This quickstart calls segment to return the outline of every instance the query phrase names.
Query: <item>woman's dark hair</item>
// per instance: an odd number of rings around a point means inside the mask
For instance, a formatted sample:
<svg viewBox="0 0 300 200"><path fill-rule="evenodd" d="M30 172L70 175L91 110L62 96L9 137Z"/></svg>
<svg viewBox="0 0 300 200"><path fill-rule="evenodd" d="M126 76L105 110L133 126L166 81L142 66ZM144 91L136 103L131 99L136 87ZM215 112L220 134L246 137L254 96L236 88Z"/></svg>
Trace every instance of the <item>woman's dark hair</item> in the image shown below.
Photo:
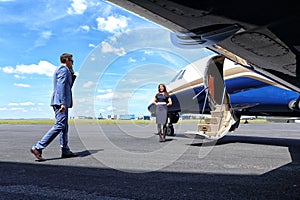
<svg viewBox="0 0 300 200"><path fill-rule="evenodd" d="M166 97L169 97L169 95L166 88L165 84L159 84L158 87L158 93L160 93L160 86L163 86L164 88L162 92L163 92Z"/></svg>

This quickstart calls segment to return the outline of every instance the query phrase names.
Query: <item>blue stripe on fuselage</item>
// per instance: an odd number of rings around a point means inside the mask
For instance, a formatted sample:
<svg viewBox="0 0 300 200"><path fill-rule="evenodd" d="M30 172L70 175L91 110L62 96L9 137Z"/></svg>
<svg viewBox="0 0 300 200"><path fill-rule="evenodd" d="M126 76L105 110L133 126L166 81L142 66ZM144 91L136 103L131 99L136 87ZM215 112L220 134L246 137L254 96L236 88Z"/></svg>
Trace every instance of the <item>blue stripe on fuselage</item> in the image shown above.
<svg viewBox="0 0 300 200"><path fill-rule="evenodd" d="M225 81L226 89L230 96L231 104L242 104L247 103L251 104L256 103L263 104L267 104L274 105L272 104L282 105L286 105L292 100L298 98L299 94L293 91L281 88L269 84L258 80L246 77L239 77L241 78L236 78Z"/></svg>
<svg viewBox="0 0 300 200"><path fill-rule="evenodd" d="M252 113L256 115L287 115L293 112L288 107L289 102L298 98L299 94L293 91L277 87L261 81L252 78L246 77L238 77L240 78L235 78L225 81L226 89L230 96L230 100L233 108L235 109L246 108L238 111L242 114L250 114ZM203 86L196 88L192 89L176 94L176 97L172 96L173 102L173 106L169 110L180 110L187 113L199 113L202 109L206 93L204 92L200 95L193 101L191 97L195 96L198 93L203 90ZM199 106L197 107L193 104L198 101ZM300 113L294 113L294 115L298 115Z"/></svg>

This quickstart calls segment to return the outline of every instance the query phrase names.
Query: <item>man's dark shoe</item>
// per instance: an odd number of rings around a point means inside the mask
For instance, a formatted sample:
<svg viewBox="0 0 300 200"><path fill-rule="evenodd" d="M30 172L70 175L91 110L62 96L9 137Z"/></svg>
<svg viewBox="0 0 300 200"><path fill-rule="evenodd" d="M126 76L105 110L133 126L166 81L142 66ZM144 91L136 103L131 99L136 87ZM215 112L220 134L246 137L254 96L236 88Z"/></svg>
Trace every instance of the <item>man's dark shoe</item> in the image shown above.
<svg viewBox="0 0 300 200"><path fill-rule="evenodd" d="M30 150L33 155L34 153L34 155L37 159L39 161L45 161L46 159L42 157L42 151L40 150L38 150L33 147L34 148L30 148L32 149Z"/></svg>
<svg viewBox="0 0 300 200"><path fill-rule="evenodd" d="M68 158L77 157L78 155L77 154L72 152L73 151L67 151L69 152L62 153L61 158Z"/></svg>

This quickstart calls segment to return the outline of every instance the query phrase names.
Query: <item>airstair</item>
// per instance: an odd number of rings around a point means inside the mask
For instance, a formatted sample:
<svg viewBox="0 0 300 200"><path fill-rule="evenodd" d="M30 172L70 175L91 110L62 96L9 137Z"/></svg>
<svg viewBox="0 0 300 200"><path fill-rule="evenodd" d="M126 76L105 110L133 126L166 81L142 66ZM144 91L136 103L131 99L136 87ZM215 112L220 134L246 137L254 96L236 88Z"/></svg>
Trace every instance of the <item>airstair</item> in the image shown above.
<svg viewBox="0 0 300 200"><path fill-rule="evenodd" d="M204 106L205 107L207 100L209 105L211 112L210 110L211 118L205 118L203 124L202 119L198 125L198 128L196 132L193 132L194 134L199 135L207 139L216 140L222 137L228 133L231 127L235 124L234 113L231 107L229 95L226 91L226 87L224 83L223 74L223 65L224 57L217 56L211 59L206 69L204 80L206 95ZM204 111L204 107L202 113L202 115Z"/></svg>

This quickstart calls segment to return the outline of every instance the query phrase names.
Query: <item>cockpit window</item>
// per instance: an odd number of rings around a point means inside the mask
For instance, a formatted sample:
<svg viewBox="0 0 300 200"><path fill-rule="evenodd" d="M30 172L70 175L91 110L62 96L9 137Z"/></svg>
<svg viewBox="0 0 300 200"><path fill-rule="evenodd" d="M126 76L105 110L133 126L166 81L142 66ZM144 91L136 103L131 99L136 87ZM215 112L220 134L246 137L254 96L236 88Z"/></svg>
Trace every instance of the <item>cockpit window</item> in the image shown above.
<svg viewBox="0 0 300 200"><path fill-rule="evenodd" d="M183 70L180 75L177 79L179 80L182 79L186 70Z"/></svg>
<svg viewBox="0 0 300 200"><path fill-rule="evenodd" d="M172 82L176 81L178 77L179 77L183 70L180 70L176 75L171 81Z"/></svg>
<svg viewBox="0 0 300 200"><path fill-rule="evenodd" d="M171 81L171 82L175 82L174 81L182 79L186 70L180 70L177 74Z"/></svg>

